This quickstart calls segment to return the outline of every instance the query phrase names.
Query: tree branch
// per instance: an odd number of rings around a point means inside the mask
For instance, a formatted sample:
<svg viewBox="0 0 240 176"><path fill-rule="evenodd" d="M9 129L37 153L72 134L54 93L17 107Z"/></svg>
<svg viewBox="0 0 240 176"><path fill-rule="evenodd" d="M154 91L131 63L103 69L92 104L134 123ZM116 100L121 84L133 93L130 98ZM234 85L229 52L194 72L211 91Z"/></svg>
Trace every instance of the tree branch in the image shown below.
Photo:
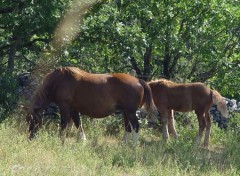
<svg viewBox="0 0 240 176"><path fill-rule="evenodd" d="M152 55L152 42L146 49L146 51L144 55L144 70L143 74L144 78L142 78L146 81L148 81L148 78L149 80L151 73L150 75L151 70L150 66L150 62Z"/></svg>
<svg viewBox="0 0 240 176"><path fill-rule="evenodd" d="M24 47L28 47L33 45L35 43L39 41L42 42L48 43L51 39L41 38L37 38L33 40L28 42L21 45L20 46ZM5 44L7 45L0 46L0 50L2 50L10 48L13 44Z"/></svg>
<svg viewBox="0 0 240 176"><path fill-rule="evenodd" d="M10 13L14 11L15 9L15 7L7 7L5 8L0 8L0 14Z"/></svg>

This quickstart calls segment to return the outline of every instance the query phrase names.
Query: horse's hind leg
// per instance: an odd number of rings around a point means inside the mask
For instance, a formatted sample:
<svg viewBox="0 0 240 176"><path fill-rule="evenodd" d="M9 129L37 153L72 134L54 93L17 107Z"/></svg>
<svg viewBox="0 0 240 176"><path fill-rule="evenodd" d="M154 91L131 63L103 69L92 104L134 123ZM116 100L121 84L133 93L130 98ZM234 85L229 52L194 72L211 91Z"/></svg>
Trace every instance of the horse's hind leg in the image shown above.
<svg viewBox="0 0 240 176"><path fill-rule="evenodd" d="M73 121L75 125L78 130L77 135L77 142L81 139L86 140L86 138L82 125L82 121L81 121L79 113L75 111L72 111L71 116Z"/></svg>
<svg viewBox="0 0 240 176"><path fill-rule="evenodd" d="M133 142L136 144L138 142L138 138L139 124L136 114L136 110L135 112L124 112L124 119L125 129L125 133L123 139L124 142L127 142L128 140L129 133L133 132Z"/></svg>
<svg viewBox="0 0 240 176"><path fill-rule="evenodd" d="M205 118L204 119L204 114L202 113L196 113L197 115L199 126L199 131L196 137L196 144L199 145L201 141L204 129L205 129L206 125Z"/></svg>
<svg viewBox="0 0 240 176"><path fill-rule="evenodd" d="M174 115L174 111L173 110L169 110L168 113L168 128L170 133L176 138L178 137L178 135L176 131L175 124Z"/></svg>
<svg viewBox="0 0 240 176"><path fill-rule="evenodd" d="M209 143L211 128L211 120L210 115L208 111L207 112L206 110L205 115L206 129L204 142L204 146L207 147L208 147Z"/></svg>
<svg viewBox="0 0 240 176"><path fill-rule="evenodd" d="M124 135L122 141L125 143L129 142L128 141L129 135L131 132L131 127L127 124L129 124L129 122L125 116L124 118L124 122L125 130Z"/></svg>

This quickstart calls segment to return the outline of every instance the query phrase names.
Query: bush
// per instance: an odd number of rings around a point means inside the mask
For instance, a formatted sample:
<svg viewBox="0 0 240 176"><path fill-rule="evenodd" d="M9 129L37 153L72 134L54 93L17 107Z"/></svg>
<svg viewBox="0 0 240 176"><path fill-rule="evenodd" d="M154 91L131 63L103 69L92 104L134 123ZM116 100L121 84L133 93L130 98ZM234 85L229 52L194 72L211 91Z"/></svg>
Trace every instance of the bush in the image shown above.
<svg viewBox="0 0 240 176"><path fill-rule="evenodd" d="M15 76L11 74L7 73L4 73L0 78L0 115L0 122L1 122L13 111L16 106L17 94L17 81Z"/></svg>

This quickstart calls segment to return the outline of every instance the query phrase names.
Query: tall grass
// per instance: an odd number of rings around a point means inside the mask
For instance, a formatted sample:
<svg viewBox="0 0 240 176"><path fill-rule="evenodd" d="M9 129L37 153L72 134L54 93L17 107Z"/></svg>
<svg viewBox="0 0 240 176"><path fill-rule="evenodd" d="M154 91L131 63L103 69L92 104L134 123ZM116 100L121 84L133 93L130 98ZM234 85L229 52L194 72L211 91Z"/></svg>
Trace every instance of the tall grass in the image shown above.
<svg viewBox="0 0 240 176"><path fill-rule="evenodd" d="M65 144L62 146L58 134L57 125L40 130L35 139L31 141L27 140L26 124L19 125L15 119L9 122L2 123L0 127L0 134L1 138L0 147L0 175L83 175L102 175L106 176L133 175L159 176L160 175L212 175L240 175L240 154L239 149L240 133L237 129L221 130L213 124L209 150L202 147L196 147L193 145L194 137L197 132L197 122L193 120L193 126L185 126L181 124L177 124L177 129L180 135L177 140L171 138L167 143L162 139L160 130L147 128L142 124L140 132L139 144L134 146L131 142L122 145L121 140L124 130L120 122L109 123L116 120L114 116L100 120L84 120L84 124L87 140L76 143L76 129L70 131ZM197 119L194 115L193 119Z"/></svg>

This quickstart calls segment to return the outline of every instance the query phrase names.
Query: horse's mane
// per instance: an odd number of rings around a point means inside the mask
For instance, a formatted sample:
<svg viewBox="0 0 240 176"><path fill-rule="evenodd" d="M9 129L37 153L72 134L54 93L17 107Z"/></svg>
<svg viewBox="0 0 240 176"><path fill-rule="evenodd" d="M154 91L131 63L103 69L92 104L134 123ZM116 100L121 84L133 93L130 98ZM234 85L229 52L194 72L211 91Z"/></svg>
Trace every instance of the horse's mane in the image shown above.
<svg viewBox="0 0 240 176"><path fill-rule="evenodd" d="M62 68L58 68L47 74L44 79L43 79L38 87L37 87L32 96L30 106L30 110L33 110L36 105L32 102L36 102L36 101L38 98L41 102L45 100L47 95L46 94L49 87L52 83L52 80L56 79L59 75L66 74L66 73L72 76L78 75L80 76L84 76L88 73L78 68L74 67L60 67Z"/></svg>
<svg viewBox="0 0 240 176"><path fill-rule="evenodd" d="M82 76L83 76L88 73L76 67L61 67L63 68L58 68L62 73L67 72L72 75L77 74L81 75Z"/></svg>

